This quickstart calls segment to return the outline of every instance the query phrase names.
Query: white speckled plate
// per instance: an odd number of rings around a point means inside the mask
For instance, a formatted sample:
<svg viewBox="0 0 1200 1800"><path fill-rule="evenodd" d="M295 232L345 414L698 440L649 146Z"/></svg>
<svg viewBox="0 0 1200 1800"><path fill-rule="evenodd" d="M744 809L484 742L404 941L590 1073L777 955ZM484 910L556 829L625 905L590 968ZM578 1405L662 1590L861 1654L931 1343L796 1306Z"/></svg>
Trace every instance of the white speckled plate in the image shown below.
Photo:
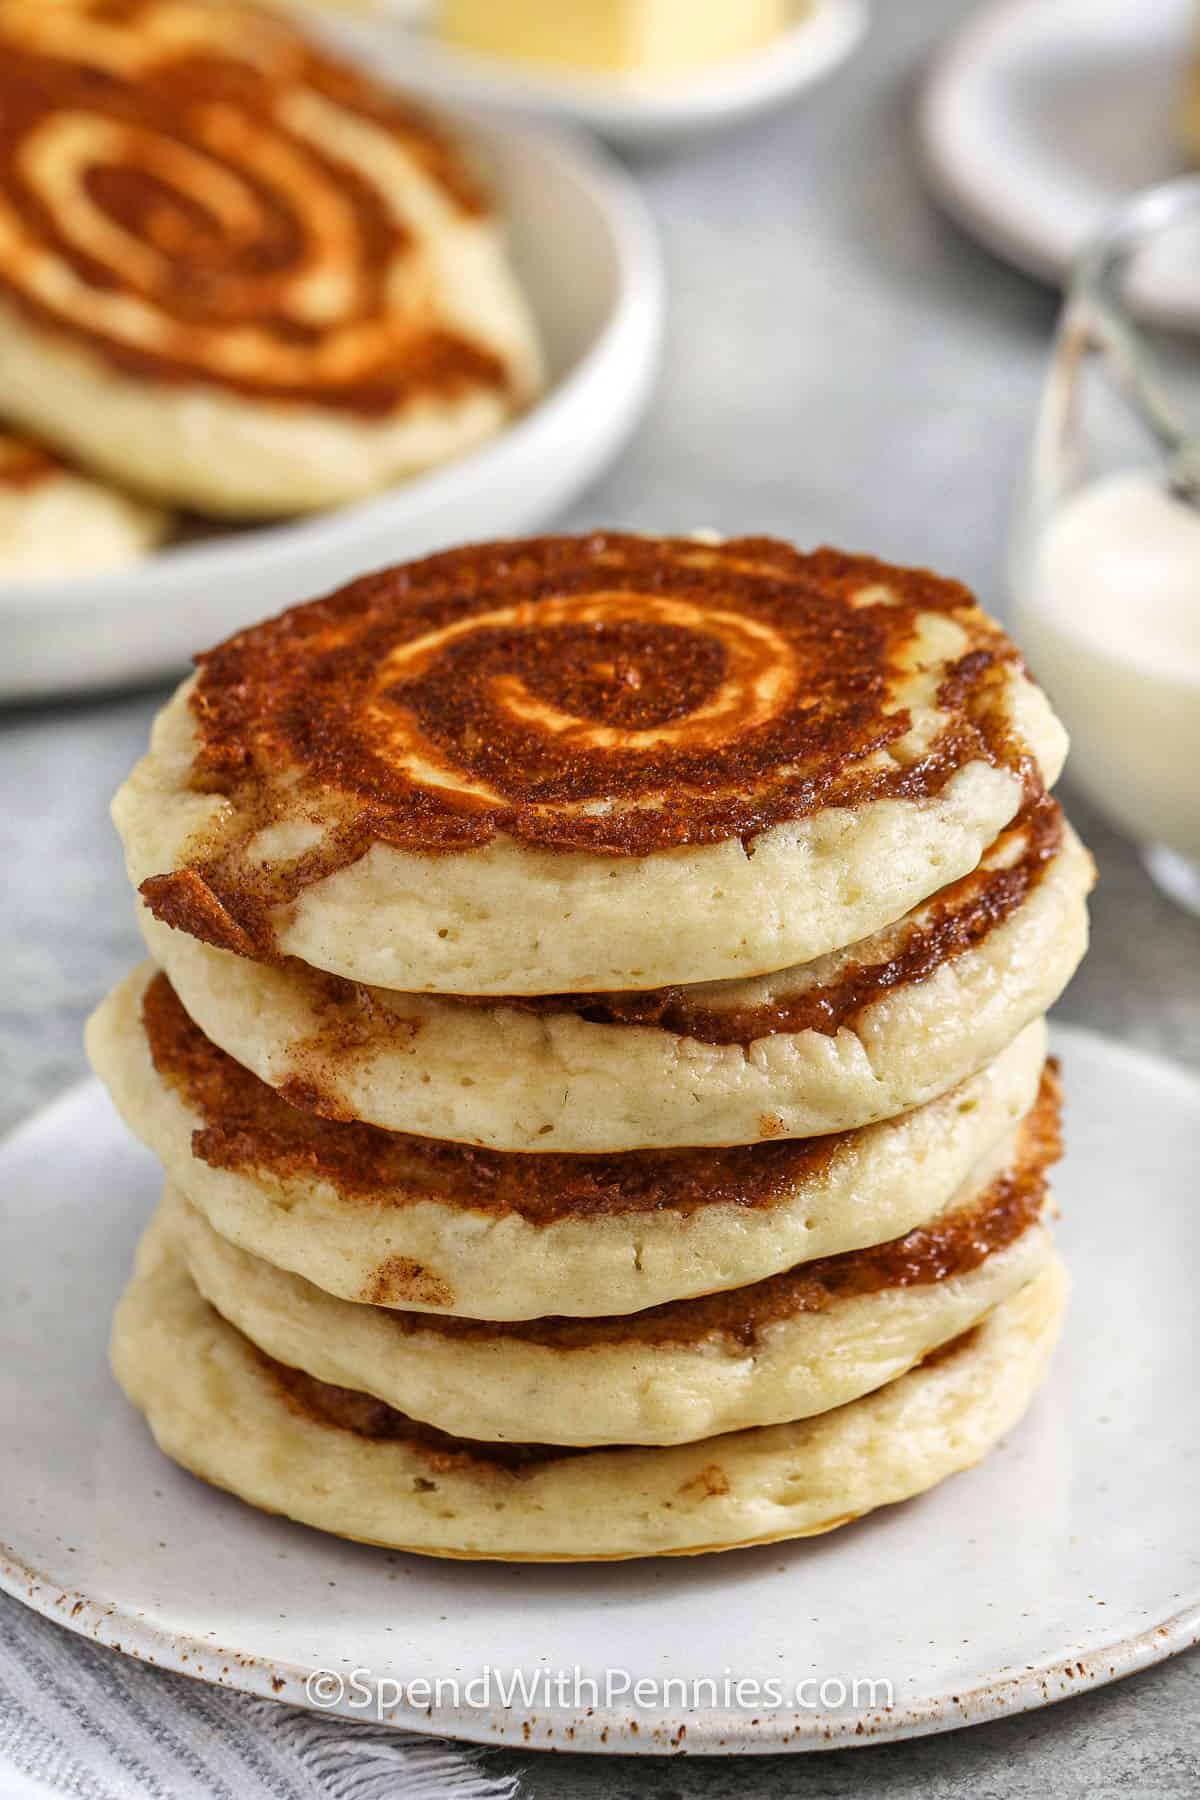
<svg viewBox="0 0 1200 1800"><path fill-rule="evenodd" d="M982 1465L924 1497L817 1540L693 1560L559 1568L438 1562L346 1544L250 1510L167 1464L113 1384L104 1359L108 1317L159 1184L151 1158L131 1144L95 1083L76 1089L0 1147L4 1253L0 1272L0 1584L48 1616L128 1653L232 1687L371 1718L456 1736L557 1748L746 1753L913 1735L1042 1705L1150 1664L1200 1638L1200 1459L1194 1422L1200 1327L1194 1292L1200 1259L1200 1084L1182 1071L1084 1032L1063 1031L1070 1151L1061 1173L1062 1243L1076 1280L1072 1316L1048 1386L1025 1421ZM504 1704L499 1685L519 1674L533 1697ZM443 1686L399 1701L395 1685L417 1678ZM563 1675L562 1704L543 1684Z"/></svg>
<svg viewBox="0 0 1200 1800"><path fill-rule="evenodd" d="M999 255L1047 279L1061 282L1082 245L1123 198L1182 172L1186 164L1174 134L1197 23L1194 0L995 0L972 11L933 64L920 101L919 130L924 164L937 195L960 223Z"/></svg>

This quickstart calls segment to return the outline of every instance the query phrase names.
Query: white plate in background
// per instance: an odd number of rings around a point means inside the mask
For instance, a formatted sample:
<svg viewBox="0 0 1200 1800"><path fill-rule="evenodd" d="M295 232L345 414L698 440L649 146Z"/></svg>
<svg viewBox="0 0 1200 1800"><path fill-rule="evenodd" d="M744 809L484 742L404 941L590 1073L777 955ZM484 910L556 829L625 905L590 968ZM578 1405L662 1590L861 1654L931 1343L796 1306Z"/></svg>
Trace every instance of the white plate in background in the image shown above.
<svg viewBox="0 0 1200 1800"><path fill-rule="evenodd" d="M866 0L795 0L793 22L772 41L719 64L666 76L629 76L540 70L443 44L418 24L400 23L384 11L361 17L312 7L312 21L343 50L365 52L378 72L417 91L466 103L500 106L586 126L627 147L649 147L725 126L778 105L825 77L851 53L867 28L869 12Z"/></svg>
<svg viewBox="0 0 1200 1800"><path fill-rule="evenodd" d="M482 447L367 501L287 523L226 530L200 541L167 548L136 564L97 576L64 580L0 581L0 701L88 691L165 676L183 670L191 654L251 622L380 567L460 541L521 534L547 523L611 462L635 427L648 400L658 364L664 305L663 276L654 228L635 185L607 153L563 134L546 134L479 117L457 121L491 178L507 223L513 262L536 315L551 368L549 390L532 410Z"/></svg>
<svg viewBox="0 0 1200 1800"><path fill-rule="evenodd" d="M1061 283L1077 253L1123 198L1187 170L1175 128L1199 25L1194 0L993 0L971 14L936 58L923 89L917 121L922 158L932 188L952 216L998 255L1047 280Z"/></svg>
<svg viewBox="0 0 1200 1800"><path fill-rule="evenodd" d="M555 1567L446 1561L364 1548L255 1511L170 1465L111 1379L104 1355L111 1312L162 1179L156 1163L124 1131L97 1082L75 1089L0 1145L0 1585L47 1616L106 1645L222 1685L361 1719L375 1715L351 1679L459 1682L383 1714L396 1727L532 1748L744 1754L913 1736L1038 1707L1151 1665L1200 1637L1200 1468L1195 1419L1200 1340L1195 1274L1200 1265L1200 1084L1185 1071L1087 1032L1059 1029L1053 1041L1065 1064L1067 1157L1053 1184L1064 1212L1058 1236L1075 1285L1064 1338L1031 1413L981 1464L929 1493L820 1538L711 1556ZM637 1707L626 1693L604 1698L603 1670L637 1679L780 1681L786 1700L690 1709L675 1686ZM565 1673L567 1705L477 1703L465 1684L488 1664L503 1677ZM574 1706L574 1668L601 1686Z"/></svg>

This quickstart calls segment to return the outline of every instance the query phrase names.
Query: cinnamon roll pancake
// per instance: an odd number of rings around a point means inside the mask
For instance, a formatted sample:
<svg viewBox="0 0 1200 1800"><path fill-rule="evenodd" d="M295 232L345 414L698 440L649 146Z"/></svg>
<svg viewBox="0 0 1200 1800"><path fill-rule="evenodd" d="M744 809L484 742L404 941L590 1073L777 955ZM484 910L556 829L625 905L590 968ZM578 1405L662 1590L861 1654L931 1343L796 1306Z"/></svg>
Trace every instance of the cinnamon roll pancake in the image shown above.
<svg viewBox="0 0 1200 1800"><path fill-rule="evenodd" d="M604 1560L658 1554L691 1554L820 1533L878 1507L913 1496L976 1461L1025 1412L1058 1335L1066 1294L1065 1275L1056 1260L973 1328L894 1381L813 1419L751 1429L676 1446L581 1449L532 1443L487 1444L451 1437L364 1396L314 1379L267 1357L205 1302L189 1276L165 1217L159 1214L142 1242L133 1279L117 1311L112 1343L114 1374L168 1456L203 1478L259 1507L346 1537L432 1555L538 1561Z"/></svg>
<svg viewBox="0 0 1200 1800"><path fill-rule="evenodd" d="M148 965L121 983L88 1024L88 1053L130 1127L161 1159L171 1180L224 1239L340 1298L405 1310L501 1320L622 1313L761 1280L800 1262L897 1238L941 1212L971 1174L1001 1153L1006 1134L1034 1103L1045 1053L1044 1027L1036 1021L985 1070L926 1107L852 1133L718 1150L671 1150L612 1156L514 1155L392 1133L361 1123L328 1120L291 1104L211 1043L183 1010L165 977Z"/></svg>
<svg viewBox="0 0 1200 1800"><path fill-rule="evenodd" d="M406 100L314 48L281 16L216 0L0 0L0 410L114 480L200 511L233 518L290 514L355 498L468 449L499 429L538 389L539 358L529 314L508 265L495 213L474 172L441 126Z"/></svg>
<svg viewBox="0 0 1200 1800"><path fill-rule="evenodd" d="M125 496L84 475L35 439L0 426L0 579L81 575L133 562L154 548L166 535L170 516L158 507Z"/></svg>
<svg viewBox="0 0 1200 1800"><path fill-rule="evenodd" d="M163 1202L194 1283L219 1313L269 1356L330 1384L364 1393L448 1433L468 1439L585 1445L688 1442L735 1430L809 1417L847 1403L902 1374L939 1346L960 1336L1049 1262L1047 1167L1060 1153L1057 1082L1048 1068L1037 1104L1001 1149L1000 1166L975 1173L946 1210L897 1240L804 1263L755 1284L623 1315L587 1319L550 1317L521 1324L438 1318L344 1301L231 1245L174 1189Z"/></svg>
<svg viewBox="0 0 1200 1800"><path fill-rule="evenodd" d="M1053 802L1043 798L1003 831L977 868L897 922L856 945L772 976L648 992L485 1001L398 994L324 975L296 961L265 965L212 947L140 911L144 935L187 1010L213 1041L299 1105L337 1119L362 1119L393 1130L529 1153L621 1151L645 1147L724 1145L850 1129L922 1104L984 1066L1059 996L1084 953L1093 863Z"/></svg>
<svg viewBox="0 0 1200 1800"><path fill-rule="evenodd" d="M785 970L867 937L973 869L1000 831L1059 774L1066 737L1010 642L958 583L825 549L806 555L769 538L710 542L601 534L474 546L379 574L244 632L209 653L156 723L151 749L114 803L132 880L157 918L208 943L264 962L291 956L345 979L405 991L497 996L641 990Z"/></svg>

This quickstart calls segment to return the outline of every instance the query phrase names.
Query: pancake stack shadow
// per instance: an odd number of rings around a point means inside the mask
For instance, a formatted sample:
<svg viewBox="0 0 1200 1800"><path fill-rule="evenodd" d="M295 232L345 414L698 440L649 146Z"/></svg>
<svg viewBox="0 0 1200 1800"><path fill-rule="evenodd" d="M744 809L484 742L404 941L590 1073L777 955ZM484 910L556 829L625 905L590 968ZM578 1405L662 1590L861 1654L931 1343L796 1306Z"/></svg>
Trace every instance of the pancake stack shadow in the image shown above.
<svg viewBox="0 0 1200 1800"><path fill-rule="evenodd" d="M88 1051L124 1117L163 1162L167 1182L114 1326L113 1368L169 1457L255 1505L355 1539L442 1556L553 1561L696 1553L818 1533L914 1495L973 1463L1017 1421L1042 1378L1066 1301L1053 1246L1048 1171L1059 1153L1059 1091L1042 1020L1083 954L1092 863L1049 793L1066 751L1062 732L1009 642L955 582L761 538L718 543L599 534L450 551L292 611L219 646L167 707L114 809L150 955L90 1021Z"/></svg>

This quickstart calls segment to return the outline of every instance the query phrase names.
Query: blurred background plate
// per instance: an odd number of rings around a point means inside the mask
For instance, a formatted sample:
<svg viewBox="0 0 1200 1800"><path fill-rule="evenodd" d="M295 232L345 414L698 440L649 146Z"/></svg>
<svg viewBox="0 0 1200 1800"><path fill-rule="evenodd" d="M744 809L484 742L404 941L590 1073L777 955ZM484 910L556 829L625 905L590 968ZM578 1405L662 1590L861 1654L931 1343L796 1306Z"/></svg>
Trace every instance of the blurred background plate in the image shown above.
<svg viewBox="0 0 1200 1800"><path fill-rule="evenodd" d="M794 23L770 43L715 66L674 76L617 76L542 72L492 57L471 54L439 42L416 22L404 22L386 11L363 19L322 16L314 9L311 22L347 54L368 55L376 72L433 95L473 104L499 105L587 126L621 145L643 147L728 125L779 104L826 76L851 53L865 31L869 14L866 0L796 0Z"/></svg>
<svg viewBox="0 0 1200 1800"><path fill-rule="evenodd" d="M1187 166L1177 129L1196 36L1197 12L1191 0L992 0L955 33L933 65L922 95L918 127L926 174L944 206L964 227L1002 257L1043 278L1059 283L1084 243L1124 197L1182 172ZM1200 272L1191 271L1192 305L1200 308ZM1181 311L1178 292L1165 305Z"/></svg>
<svg viewBox="0 0 1200 1800"><path fill-rule="evenodd" d="M507 221L512 260L538 320L550 370L549 390L534 409L480 449L363 503L293 522L232 530L163 550L134 566L86 579L0 582L0 700L32 698L150 680L182 669L193 651L248 623L380 566L420 555L456 541L515 535L536 529L563 508L614 459L643 412L657 371L664 303L662 271L653 223L632 182L606 153L563 136L529 132L477 116L457 123L487 169Z"/></svg>

